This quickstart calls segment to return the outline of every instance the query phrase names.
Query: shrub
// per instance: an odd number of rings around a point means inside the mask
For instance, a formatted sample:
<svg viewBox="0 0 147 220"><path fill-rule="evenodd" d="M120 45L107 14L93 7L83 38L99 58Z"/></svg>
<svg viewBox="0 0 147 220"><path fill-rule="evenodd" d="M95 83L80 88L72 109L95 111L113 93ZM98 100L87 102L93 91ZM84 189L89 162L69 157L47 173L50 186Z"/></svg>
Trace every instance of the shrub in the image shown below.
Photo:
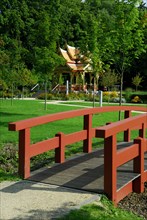
<svg viewBox="0 0 147 220"><path fill-rule="evenodd" d="M126 88L125 93L125 98L127 102L129 102L131 98L132 92L133 92L132 88Z"/></svg>
<svg viewBox="0 0 147 220"><path fill-rule="evenodd" d="M14 145L10 143L9 144L5 144L5 146L0 149L0 169L4 171L4 172L15 173L17 172L18 168L18 151Z"/></svg>
<svg viewBox="0 0 147 220"><path fill-rule="evenodd" d="M118 97L118 92L114 91L113 90L110 94L111 98L115 98Z"/></svg>
<svg viewBox="0 0 147 220"><path fill-rule="evenodd" d="M140 96L135 96L131 101L134 103L142 103L142 100L138 97Z"/></svg>
<svg viewBox="0 0 147 220"><path fill-rule="evenodd" d="M118 98L118 92L116 91L107 91L103 92L103 101L106 102L112 101L112 103L114 99L115 101L115 98Z"/></svg>
<svg viewBox="0 0 147 220"><path fill-rule="evenodd" d="M40 93L42 94L39 94L37 98L43 100L41 99L45 99L45 93Z"/></svg>
<svg viewBox="0 0 147 220"><path fill-rule="evenodd" d="M118 97L119 98L114 98L111 100L115 103L119 103L120 102L120 98ZM122 103L126 103L126 102L125 98L122 98Z"/></svg>

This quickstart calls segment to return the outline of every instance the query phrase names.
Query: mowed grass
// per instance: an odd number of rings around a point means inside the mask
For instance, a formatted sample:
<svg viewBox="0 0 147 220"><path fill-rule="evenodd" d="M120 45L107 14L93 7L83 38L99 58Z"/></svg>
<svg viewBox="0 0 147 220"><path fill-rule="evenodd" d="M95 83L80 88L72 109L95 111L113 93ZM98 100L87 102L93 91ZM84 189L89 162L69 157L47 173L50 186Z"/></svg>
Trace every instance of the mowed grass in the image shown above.
<svg viewBox="0 0 147 220"><path fill-rule="evenodd" d="M63 217L59 218L59 220L134 220L132 219L139 220L143 220L143 218L136 215L130 212L123 210L119 208L114 207L112 203L104 196L102 196L100 203L96 202L93 203L82 207L80 209L71 211L70 213Z"/></svg>
<svg viewBox="0 0 147 220"><path fill-rule="evenodd" d="M59 106L50 104L49 103L46 112L44 109L44 105L43 101L35 100L14 100L13 102L13 106L11 106L11 101L9 100L0 100L0 110L1 118L0 125L1 143L9 143L7 142L17 143L18 141L18 137L17 132L8 131L8 123L26 119L54 113L71 110L74 108L69 106L68 108L64 106ZM53 126L52 124L52 128L49 128L47 124L44 126L39 126L34 128L36 129L32 132L33 140L34 141L36 141L48 138L53 132L52 129L54 130ZM60 129L58 131L58 127L57 128L58 132ZM59 126L58 125L54 125L57 126ZM62 122L61 125L62 127ZM66 123L65 126L66 128Z"/></svg>
<svg viewBox="0 0 147 220"><path fill-rule="evenodd" d="M8 143L12 143L17 145L18 141L18 132L8 131L8 123L25 119L30 118L36 117L48 114L52 114L58 112L68 111L82 108L82 106L76 106L54 105L53 103L49 103L46 112L44 109L44 105L42 101L36 100L32 101L24 100L13 100L13 107L10 100L0 100L0 112L1 118L0 123L0 135L1 147ZM137 220L142 219L137 216L123 210L115 208L109 200L102 196L101 205L93 204L81 207L81 209L73 211L64 217L61 218L61 220L96 220L98 219L103 220L107 219L112 220L131 220L135 219ZM69 133L83 129L83 117L77 117L71 119L63 120L39 126L35 127L31 129L31 142L35 142L53 137L56 133L60 132ZM93 127L103 125L107 122L111 122L118 121L118 113L113 113L109 113L97 114L93 116ZM8 172L7 173L0 169L0 181L7 180L19 180L18 176ZM68 146L66 151L66 155L70 155L82 151L82 143L78 143L73 146ZM52 152L49 152L49 154L40 156L42 155L37 156L37 162L48 160L48 156L53 156ZM93 147L96 148L103 145L103 139L93 139ZM121 141L123 136L122 134L118 134L118 140ZM88 107L92 106L92 103L87 103L83 103ZM132 135L135 136L136 132Z"/></svg>
<svg viewBox="0 0 147 220"><path fill-rule="evenodd" d="M8 123L13 122L25 119L32 118L44 115L60 112L84 108L80 104L76 106L70 106L70 103L68 102L69 106L65 105L52 104L51 102L47 105L47 109L45 112L44 108L44 104L43 101L37 100L15 100L13 101L13 105L11 107L11 101L9 100L0 100L0 113L1 117L0 124L0 146L4 143L18 143L18 132L10 131L8 131ZM69 119L54 122L35 127L31 129L31 142L33 143L50 138L55 136L55 134L59 132L63 132L66 134L73 132L75 132L83 129L83 117L81 116L82 117L77 117ZM118 113L116 112L112 112L108 113L105 113L97 114L93 116L93 127L101 126L107 123L108 122L113 122L118 121ZM118 137L119 141L121 141L123 135L119 134ZM84 107L86 104L88 108L89 107L89 103L84 102ZM133 134L136 135L136 133Z"/></svg>

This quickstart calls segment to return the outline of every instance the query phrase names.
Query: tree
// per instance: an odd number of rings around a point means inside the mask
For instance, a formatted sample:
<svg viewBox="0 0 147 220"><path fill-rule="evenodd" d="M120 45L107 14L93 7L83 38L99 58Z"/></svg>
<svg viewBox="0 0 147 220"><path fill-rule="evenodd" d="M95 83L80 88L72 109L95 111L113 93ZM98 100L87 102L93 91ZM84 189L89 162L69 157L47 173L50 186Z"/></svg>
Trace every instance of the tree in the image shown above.
<svg viewBox="0 0 147 220"><path fill-rule="evenodd" d="M101 77L100 84L103 86L111 88L117 83L118 83L119 77L117 76L119 75L114 72L116 71L107 70L109 71L105 71Z"/></svg>
<svg viewBox="0 0 147 220"><path fill-rule="evenodd" d="M59 18L58 23L58 27L61 33L60 36L59 45L63 46L62 47L67 43L72 46L79 46L78 44L78 40L82 37L84 30L84 25L83 8L83 4L85 4L80 1L82 0L72 0L68 1L66 0L62 0L61 2L60 0Z"/></svg>
<svg viewBox="0 0 147 220"><path fill-rule="evenodd" d="M103 63L101 57L102 51L100 51L100 44L99 39L98 41L101 32L99 22L93 14L88 14L87 12L87 16L84 21L85 23L85 31L82 37L79 41L78 43L80 47L81 54L85 55L83 56L84 60L81 61L90 64L91 68L92 75L91 79L93 80L93 108L95 104L95 87L98 88L98 80L100 75L103 71ZM84 13L86 14L86 10ZM92 84L92 81L91 82Z"/></svg>
<svg viewBox="0 0 147 220"><path fill-rule="evenodd" d="M58 33L56 36L56 31L51 28L53 28L52 24L51 19L46 11L42 11L38 19L36 28L38 29L38 33L36 33L36 38L40 37L39 38L38 41L35 47L34 48L35 59L35 63L34 67L35 69L43 80L45 85L45 111L47 108L47 104L46 106L47 98L47 85L48 81L52 79L52 76L55 69L62 61L61 57L57 54L57 46L56 42L58 38Z"/></svg>
<svg viewBox="0 0 147 220"><path fill-rule="evenodd" d="M133 75L130 75L130 79L135 76L138 72L144 76L144 84L145 86L146 64L146 58L145 47L147 36L146 20L147 18L146 8L142 3L138 8L136 4L139 0L92 0L87 0L83 1L79 0L55 0L44 1L40 0L4 0L0 2L0 66L1 70L0 77L8 84L17 84L17 77L22 69L25 68L30 71L34 71L36 75L40 74L40 79L45 80L46 76L53 80L54 69L62 62L57 53L59 46L63 47L66 42L72 46L80 47L81 53L85 55L90 60L93 71L93 80L97 84L100 76L107 66L116 71L121 75L121 90L123 87L123 78L127 78L125 74L133 72ZM134 72L131 69L131 64L133 67Z"/></svg>
<svg viewBox="0 0 147 220"><path fill-rule="evenodd" d="M115 6L114 11L115 11L114 15L115 21L114 26L110 33L111 38L113 43L114 49L112 53L112 59L111 59L114 64L116 69L120 75L120 104L121 106L122 98L123 82L124 78L124 74L127 69L131 64L133 62L134 58L139 58L139 55L145 52L144 37L142 26L139 16L139 10L136 4L140 2L136 0L127 1L123 0L121 1L117 0Z"/></svg>
<svg viewBox="0 0 147 220"><path fill-rule="evenodd" d="M142 81L143 83L143 77L140 76L140 73L139 73L133 78L132 79L132 84L136 86L136 92L138 88L140 85Z"/></svg>
<svg viewBox="0 0 147 220"><path fill-rule="evenodd" d="M38 82L38 78L36 74L35 76L30 70L25 67L23 67L23 68L19 70L18 81L18 83L21 87L22 85L22 97L24 97L24 87L27 86L31 86L37 83Z"/></svg>

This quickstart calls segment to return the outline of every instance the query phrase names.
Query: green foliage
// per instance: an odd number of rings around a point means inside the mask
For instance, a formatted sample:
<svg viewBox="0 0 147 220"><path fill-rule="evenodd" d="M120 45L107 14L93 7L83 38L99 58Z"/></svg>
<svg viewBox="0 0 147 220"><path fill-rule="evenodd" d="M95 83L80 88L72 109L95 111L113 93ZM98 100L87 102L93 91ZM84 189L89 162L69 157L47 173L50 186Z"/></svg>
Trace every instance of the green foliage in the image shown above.
<svg viewBox="0 0 147 220"><path fill-rule="evenodd" d="M101 203L95 202L92 204L87 205L82 207L78 210L74 210L72 211L64 217L59 218L59 220L81 220L107 220L105 219L114 220L124 220L128 219L129 220L133 220L134 218L137 220L141 220L144 218L139 217L136 215L130 212L125 211L121 209L114 207L112 203L104 196L102 196L101 201Z"/></svg>
<svg viewBox="0 0 147 220"><path fill-rule="evenodd" d="M124 97L126 98L127 102L131 102L132 98L133 100L135 96L138 96L140 98L141 102L139 103L143 103L146 104L147 102L147 92L146 91L142 92L144 91L135 91L131 88L127 88L123 93Z"/></svg>
<svg viewBox="0 0 147 220"><path fill-rule="evenodd" d="M119 80L118 74L117 74L113 71L110 70L106 71L102 74L100 82L101 85L105 87L112 88L117 82L118 84L118 78Z"/></svg>
<svg viewBox="0 0 147 220"><path fill-rule="evenodd" d="M89 101L93 101L93 94L91 93L87 94L81 93L76 93L72 92L74 93L70 93L67 95L64 93L51 94L47 94L47 99L50 100L82 100ZM45 93L42 93L36 98L44 100L45 98ZM95 99L95 101L99 101L99 96L96 96Z"/></svg>
<svg viewBox="0 0 147 220"><path fill-rule="evenodd" d="M69 1L65 0L36 1L26 0L21 1L3 0L0 4L1 13L0 14L0 84L2 81L3 87L17 86L21 83L29 86L29 76L32 80L31 72L35 81L41 82L48 80L54 85L57 80L54 71L60 65L64 64L64 60L58 55L58 50L60 46L64 48L65 43L74 46L80 47L82 53L87 56L88 60L91 64L93 73L93 80L97 84L100 76L109 68L124 75L127 80L129 75L125 75L125 72L130 73L133 67L133 71L131 78L135 76L139 72L144 78L144 86L145 86L147 68L146 63L146 54L145 52L147 48L146 7L141 4L141 7L136 7L137 0L127 1L112 0L108 1L92 0L83 1L79 0L73 0ZM22 73L26 74L25 78Z"/></svg>
<svg viewBox="0 0 147 220"><path fill-rule="evenodd" d="M127 101L128 102L129 102L133 91L132 88L126 88L125 93L125 98Z"/></svg>
<svg viewBox="0 0 147 220"><path fill-rule="evenodd" d="M17 172L18 170L18 151L15 145L13 144L6 144L0 148L0 170L6 173L13 174Z"/></svg>
<svg viewBox="0 0 147 220"><path fill-rule="evenodd" d="M132 79L132 84L135 85L136 89L136 92L137 90L140 85L142 81L143 83L143 77L141 77L139 73L134 77Z"/></svg>
<svg viewBox="0 0 147 220"><path fill-rule="evenodd" d="M115 101L118 97L119 96L118 92L114 91L105 91L107 92L103 92L103 102L115 102Z"/></svg>

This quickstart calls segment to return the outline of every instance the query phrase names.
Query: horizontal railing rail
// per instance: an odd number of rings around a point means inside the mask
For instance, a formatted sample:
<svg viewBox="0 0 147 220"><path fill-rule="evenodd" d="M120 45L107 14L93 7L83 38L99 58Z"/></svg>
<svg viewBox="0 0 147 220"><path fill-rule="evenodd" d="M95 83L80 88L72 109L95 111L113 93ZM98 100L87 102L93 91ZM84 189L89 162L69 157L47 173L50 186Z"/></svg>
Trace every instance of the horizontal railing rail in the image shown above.
<svg viewBox="0 0 147 220"><path fill-rule="evenodd" d="M9 130L14 131L18 131L23 129L28 128L55 121L71 118L81 116L93 114L100 113L108 112L125 111L126 115L130 112L134 110L137 111L141 111L146 112L147 110L145 107L141 107L135 106L134 107L130 106L108 106L110 107L106 107L90 108L77 110L61 112L59 113L51 114L43 116L36 117L19 121L17 122L9 123ZM128 117L130 117L129 115Z"/></svg>
<svg viewBox="0 0 147 220"><path fill-rule="evenodd" d="M112 148L116 148L116 132L124 131L124 141L130 141L131 135L131 130L136 129L139 131L139 136L144 140L146 126L146 113L136 116L131 117L131 113L133 110L136 111L146 112L147 110L145 107L133 106L110 106L106 107L91 108L69 111L52 114L47 115L28 119L15 122L9 123L9 131L19 131L19 174L22 178L26 178L30 177L30 159L35 156L51 150L55 149L55 162L60 163L65 162L65 147L76 142L83 141L83 151L88 153L92 151L92 138L101 136L99 137L104 138L104 149L105 153L104 162L104 166L107 168L108 164L105 159L108 159L110 167L113 167L113 161L108 158L107 153L106 146L111 144L115 146L108 147L109 149L108 151L110 155L117 157L121 157L120 161L125 162L127 161L122 158L125 153L118 153ZM32 127L41 125L56 121L77 117L83 116L83 128L82 130L67 134L62 133L64 132L57 131L54 137L47 140L45 140L32 144L31 142L30 131ZM108 112L117 112L123 110L125 119L117 122L110 123L101 127L93 127L93 115L96 114ZM140 143L136 142L129 148L128 152L132 153L131 157L126 157L129 159L138 158L138 155ZM112 189L108 189L104 184L104 189L108 194L114 202L118 202L120 196L113 196ZM112 169L108 177L109 180L114 179ZM115 169L122 164L120 163L115 162ZM104 176L107 180L107 175L105 171ZM142 146L143 145L144 141L141 141Z"/></svg>

